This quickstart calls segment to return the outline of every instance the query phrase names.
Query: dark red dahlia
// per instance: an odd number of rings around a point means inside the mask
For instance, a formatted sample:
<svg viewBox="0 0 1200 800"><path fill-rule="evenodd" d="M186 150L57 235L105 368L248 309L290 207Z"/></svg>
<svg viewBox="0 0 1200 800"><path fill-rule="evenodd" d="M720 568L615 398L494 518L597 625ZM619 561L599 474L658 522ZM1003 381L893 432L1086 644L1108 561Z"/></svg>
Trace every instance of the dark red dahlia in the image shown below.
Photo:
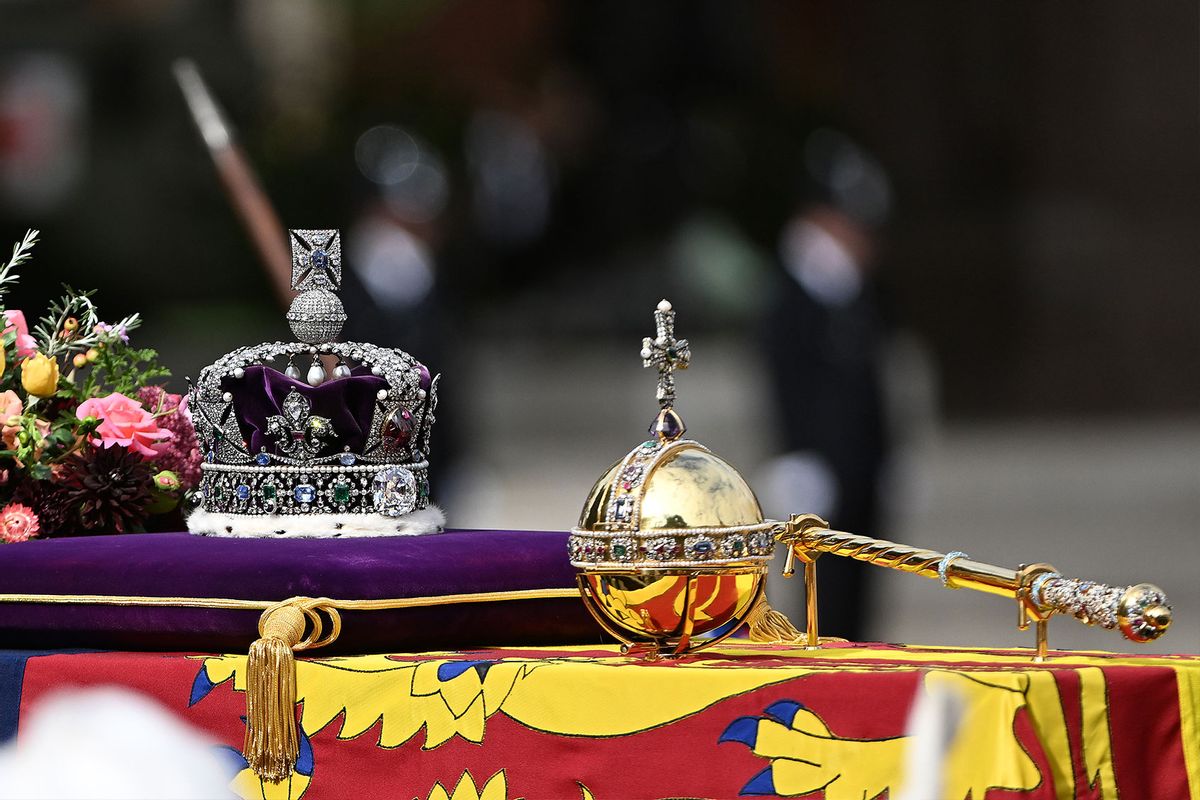
<svg viewBox="0 0 1200 800"><path fill-rule="evenodd" d="M29 480L20 481L13 494L13 501L23 504L33 509L39 519L40 536L52 537L75 534L80 527L77 509L68 500L65 488L60 484L51 480Z"/></svg>
<svg viewBox="0 0 1200 800"><path fill-rule="evenodd" d="M122 533L141 530L148 515L147 508L152 499L152 466L139 456L119 447L101 448L85 447L78 458L73 459L60 482L66 501L77 508L79 516L78 522L82 530L91 533Z"/></svg>

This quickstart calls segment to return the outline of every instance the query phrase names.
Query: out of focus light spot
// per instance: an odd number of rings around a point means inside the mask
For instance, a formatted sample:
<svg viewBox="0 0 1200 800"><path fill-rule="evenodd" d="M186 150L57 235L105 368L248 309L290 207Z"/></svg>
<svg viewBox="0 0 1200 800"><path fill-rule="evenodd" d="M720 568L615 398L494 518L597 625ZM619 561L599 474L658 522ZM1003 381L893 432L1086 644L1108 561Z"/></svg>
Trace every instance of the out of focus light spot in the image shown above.
<svg viewBox="0 0 1200 800"><path fill-rule="evenodd" d="M535 239L543 232L548 221L554 172L540 139L530 126L514 115L495 111L481 111L474 116L468 128L466 146L468 163L471 169L473 210L481 232L495 243L518 244Z"/></svg>
<svg viewBox="0 0 1200 800"><path fill-rule="evenodd" d="M21 57L11 64L0 79L0 188L6 202L27 212L44 213L61 204L76 185L81 175L85 152L85 94L79 70L67 59L59 55L39 54Z"/></svg>
<svg viewBox="0 0 1200 800"><path fill-rule="evenodd" d="M809 451L796 451L779 456L766 462L761 468L756 483L765 513L783 519L797 507L824 517L829 517L836 508L839 490L836 477L827 461L817 453Z"/></svg>
<svg viewBox="0 0 1200 800"><path fill-rule="evenodd" d="M890 182L881 164L852 140L840 132L825 127L813 132L804 143L804 162L809 175L827 191L833 204L859 220L872 226L882 224L891 213L892 195Z"/></svg>
<svg viewBox="0 0 1200 800"><path fill-rule="evenodd" d="M398 183L410 177L419 164L420 149L414 137L402 128L390 125L380 125L369 129L360 136L355 147L355 159L361 173L369 180L376 184L387 185Z"/></svg>
<svg viewBox="0 0 1200 800"><path fill-rule="evenodd" d="M355 229L349 241L353 265L372 296L379 305L390 311L401 311L409 309L423 300L433 288L434 278L432 254L426 245L402 227L381 222L368 222Z"/></svg>
<svg viewBox="0 0 1200 800"><path fill-rule="evenodd" d="M703 301L706 312L719 318L744 319L753 314L761 301L763 281L770 268L767 255L759 250L728 220L714 215L698 215L682 225L671 244L671 266L679 285L688 287Z"/></svg>
<svg viewBox="0 0 1200 800"><path fill-rule="evenodd" d="M449 198L449 183L443 161L432 148L418 137L401 127L392 125L379 125L371 128L361 135L355 144L355 160L361 174L368 180L380 187L386 205L392 213L409 222L422 223L431 221L443 211Z"/></svg>

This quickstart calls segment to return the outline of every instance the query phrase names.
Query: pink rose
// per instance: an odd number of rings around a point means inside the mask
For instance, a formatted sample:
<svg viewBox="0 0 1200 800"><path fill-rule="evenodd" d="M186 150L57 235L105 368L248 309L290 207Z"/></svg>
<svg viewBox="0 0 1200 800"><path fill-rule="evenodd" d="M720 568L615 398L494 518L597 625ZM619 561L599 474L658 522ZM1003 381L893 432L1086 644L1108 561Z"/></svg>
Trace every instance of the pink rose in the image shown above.
<svg viewBox="0 0 1200 800"><path fill-rule="evenodd" d="M23 359L33 356L37 351L36 341L29 333L28 326L22 310L7 310L3 312L7 325L0 334L6 334L12 331L16 331L15 346L18 358Z"/></svg>
<svg viewBox="0 0 1200 800"><path fill-rule="evenodd" d="M75 412L80 420L90 417L102 420L90 442L95 446L107 448L118 445L147 457L154 457L159 452L155 448L175 435L170 431L160 428L154 416L143 408L141 403L120 393L113 393L106 397L89 399L80 404Z"/></svg>
<svg viewBox="0 0 1200 800"><path fill-rule="evenodd" d="M39 519L32 509L20 503L11 503L0 510L0 539L7 543L24 542L36 536L39 531Z"/></svg>

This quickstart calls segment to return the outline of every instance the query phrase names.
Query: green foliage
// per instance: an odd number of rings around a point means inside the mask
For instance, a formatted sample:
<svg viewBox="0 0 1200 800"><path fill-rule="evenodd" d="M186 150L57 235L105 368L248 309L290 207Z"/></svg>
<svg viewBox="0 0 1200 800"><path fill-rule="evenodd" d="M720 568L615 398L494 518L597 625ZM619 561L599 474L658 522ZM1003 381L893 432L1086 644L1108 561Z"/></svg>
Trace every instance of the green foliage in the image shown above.
<svg viewBox="0 0 1200 800"><path fill-rule="evenodd" d="M158 363L156 350L148 348L140 349L130 347L122 342L118 341L102 347L95 361L86 370L82 388L77 385L76 394L82 399L114 392L132 396L140 388L169 377L170 371Z"/></svg>

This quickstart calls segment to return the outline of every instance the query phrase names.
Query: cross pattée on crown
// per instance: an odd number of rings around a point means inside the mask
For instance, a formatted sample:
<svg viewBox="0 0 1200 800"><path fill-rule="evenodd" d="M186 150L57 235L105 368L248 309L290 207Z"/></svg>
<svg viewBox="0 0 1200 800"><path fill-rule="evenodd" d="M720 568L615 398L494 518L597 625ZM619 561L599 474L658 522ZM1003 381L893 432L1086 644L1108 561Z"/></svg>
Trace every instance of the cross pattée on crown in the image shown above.
<svg viewBox="0 0 1200 800"><path fill-rule="evenodd" d="M672 407L675 401L675 390L674 371L688 368L691 355L689 343L686 339L676 339L674 333L674 321L675 313L670 302L664 299L658 305L654 313L656 325L656 337L644 337L641 353L644 368L655 367L659 373L656 396L661 408L666 409Z"/></svg>
<svg viewBox="0 0 1200 800"><path fill-rule="evenodd" d="M336 290L340 288L342 271L340 234L338 230L289 230L292 256L291 288L299 292L311 289Z"/></svg>

